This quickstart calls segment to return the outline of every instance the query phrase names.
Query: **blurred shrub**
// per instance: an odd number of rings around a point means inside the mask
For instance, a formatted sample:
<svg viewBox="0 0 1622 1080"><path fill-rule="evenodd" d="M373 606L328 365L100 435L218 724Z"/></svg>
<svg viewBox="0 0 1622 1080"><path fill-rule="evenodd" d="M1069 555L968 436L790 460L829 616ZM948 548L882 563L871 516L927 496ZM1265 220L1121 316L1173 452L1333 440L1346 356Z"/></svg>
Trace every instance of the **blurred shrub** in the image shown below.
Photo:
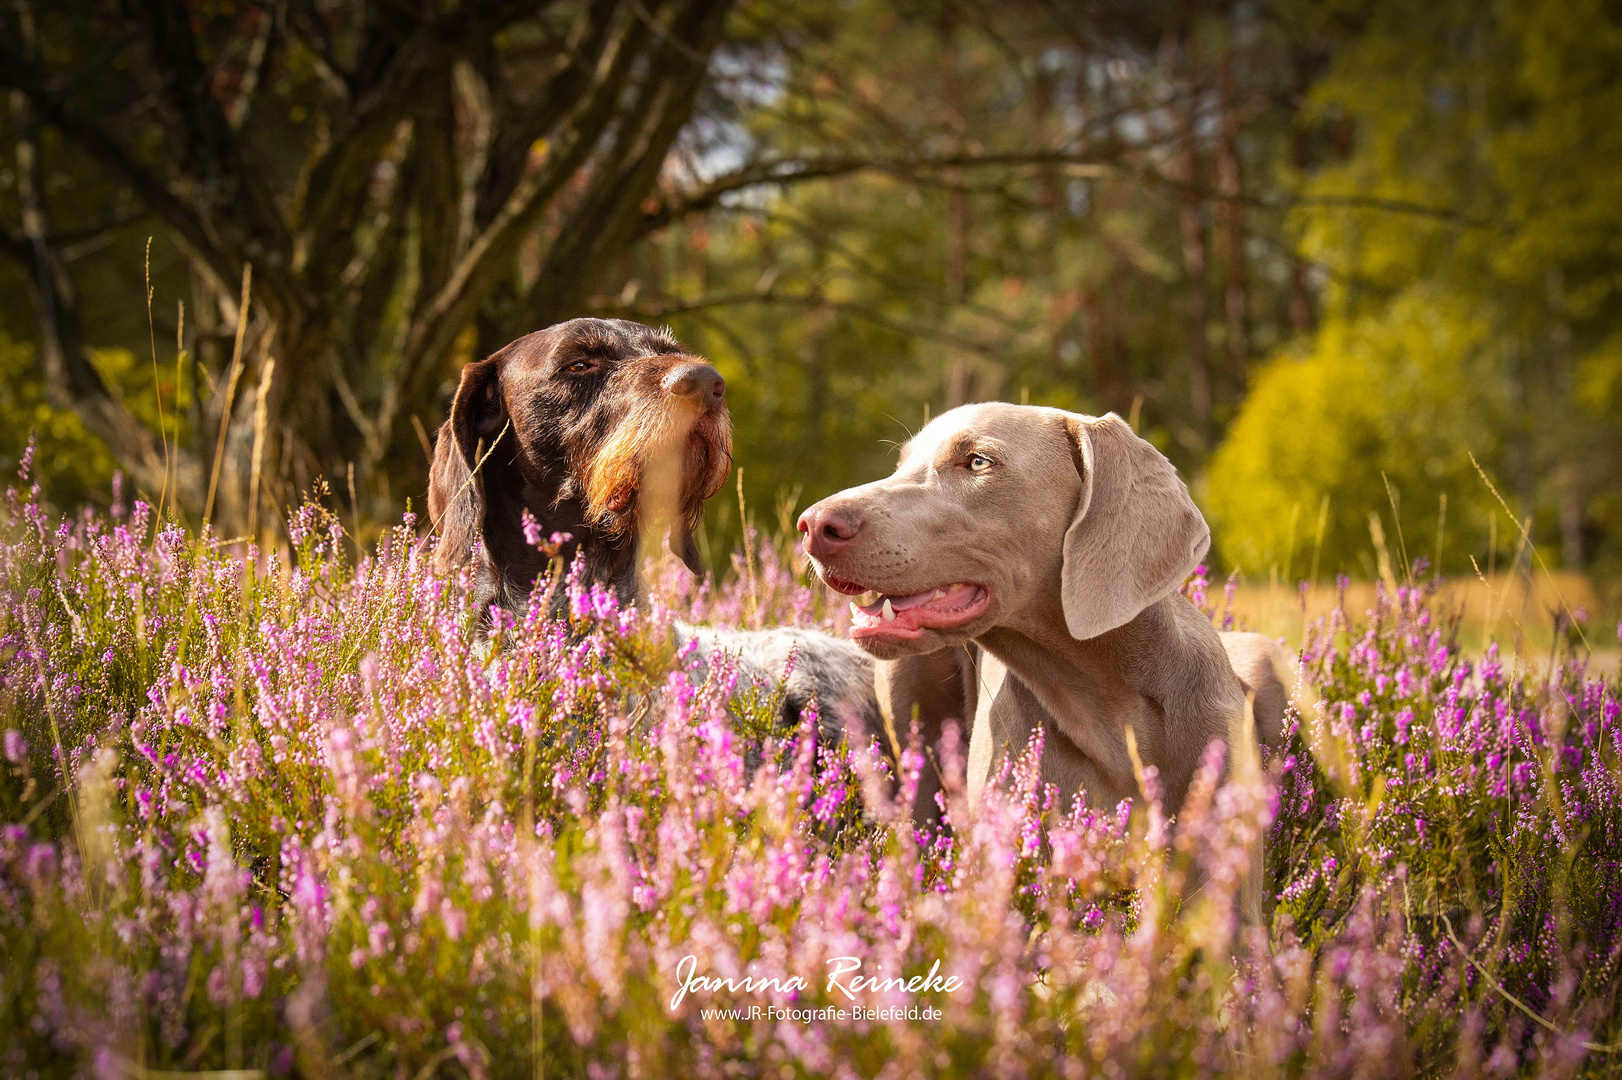
<svg viewBox="0 0 1622 1080"><path fill-rule="evenodd" d="M1221 559L1244 572L1294 578L1310 574L1316 549L1319 572L1371 576L1377 569L1369 515L1376 511L1394 564L1422 556L1451 572L1469 572L1469 556L1484 556L1491 531L1488 518L1497 505L1470 462L1469 452L1491 461L1493 422L1502 407L1471 373L1492 355L1489 327L1446 298L1410 292L1384 315L1327 324L1307 355L1283 354L1260 372L1225 441L1211 460L1206 506ZM1513 528L1505 521L1498 530L1500 546L1512 544ZM1448 507L1438 552L1438 523L1444 494Z"/></svg>
<svg viewBox="0 0 1622 1080"><path fill-rule="evenodd" d="M103 441L87 432L75 412L53 408L46 400L35 356L36 344L14 341L0 332L0 468L9 474L16 470L32 436L37 441L31 472L56 504L71 508L105 495L115 465Z"/></svg>

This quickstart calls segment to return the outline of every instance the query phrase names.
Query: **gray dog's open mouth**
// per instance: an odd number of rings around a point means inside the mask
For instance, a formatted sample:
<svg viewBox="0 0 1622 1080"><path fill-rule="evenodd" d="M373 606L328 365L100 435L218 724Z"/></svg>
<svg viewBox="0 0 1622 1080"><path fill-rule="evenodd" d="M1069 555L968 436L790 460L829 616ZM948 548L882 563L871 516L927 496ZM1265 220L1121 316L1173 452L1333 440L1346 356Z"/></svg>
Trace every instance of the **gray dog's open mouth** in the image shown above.
<svg viewBox="0 0 1622 1080"><path fill-rule="evenodd" d="M947 630L962 626L983 614L989 605L990 593L985 586L974 583L951 583L905 595L879 594L868 604L851 603L851 635L852 639L874 638L915 639L928 629ZM865 591L853 583L842 581L830 583L836 590L848 594Z"/></svg>

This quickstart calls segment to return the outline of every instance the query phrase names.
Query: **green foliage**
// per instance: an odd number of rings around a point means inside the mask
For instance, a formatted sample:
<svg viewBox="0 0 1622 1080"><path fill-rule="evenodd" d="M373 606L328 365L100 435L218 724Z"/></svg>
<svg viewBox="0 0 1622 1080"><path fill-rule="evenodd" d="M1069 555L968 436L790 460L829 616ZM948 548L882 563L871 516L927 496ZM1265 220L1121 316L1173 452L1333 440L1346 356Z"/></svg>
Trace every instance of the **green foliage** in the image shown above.
<svg viewBox="0 0 1622 1080"><path fill-rule="evenodd" d="M15 471L30 442L34 441L33 473L54 502L69 507L104 499L115 464L102 441L87 433L75 412L53 408L45 398L42 382L35 365L35 345L10 340L0 333L0 470Z"/></svg>
<svg viewBox="0 0 1622 1080"><path fill-rule="evenodd" d="M76 411L54 407L47 398L36 360L36 344L11 340L0 329L0 469L15 470L31 438L36 446L31 474L51 502L65 509L87 504L105 505L110 497L132 494L126 490L113 495L112 477L119 465L103 441L85 428ZM170 447L194 441L189 417L197 405L187 356L182 356L178 371L172 358L155 370L151 360L125 348L97 348L89 358L103 380L118 391L123 407L154 432L161 429Z"/></svg>
<svg viewBox="0 0 1622 1080"><path fill-rule="evenodd" d="M1490 534L1489 515L1500 512L1469 461L1469 449L1482 453L1492 444L1495 417L1503 405L1467 376L1472 358L1484 348L1488 328L1445 297L1407 296L1382 317L1331 323L1306 356L1282 355L1257 375L1249 400L1211 464L1206 506L1222 558L1241 571L1293 580L1307 576L1315 561L1322 573L1344 572L1370 578L1376 571L1368 514L1379 512L1392 559L1423 556L1447 571L1468 571L1470 555L1482 558ZM1440 540L1437 535L1443 495L1449 500ZM1507 525L1500 542L1514 545Z"/></svg>
<svg viewBox="0 0 1622 1080"><path fill-rule="evenodd" d="M304 206L305 156L354 149L346 224L306 235L307 252L207 260L69 135L40 123L40 183L95 364L138 431L156 431L141 244L149 233L157 342L170 360L177 297L187 298L185 378L157 374L170 440L200 496L222 411L220 388L234 343L235 264L254 261L256 307L222 490L243 472L260 361L274 351L298 404L265 429L296 444L266 457L269 501L283 506L320 475L344 489L353 464L357 517L383 523L424 489L427 462L412 419L433 431L455 389L455 364L559 317L599 313L667 324L726 374L748 505L782 512L889 471L893 448L932 413L993 397L1127 416L1183 470L1214 519L1218 559L1257 574L1308 570L1325 496L1330 500L1320 570L1373 571L1368 513L1381 513L1392 554L1435 556L1439 499L1449 499L1442 568L1463 573L1492 543L1472 451L1550 560L1605 574L1622 566L1622 201L1622 15L1601 0L1113 5L1106 16L1055 0L1025 0L991 10L950 0L760 0L733 10L689 120L632 213L630 187L528 213L481 264L475 301L430 335L432 295L519 177L568 141L525 129L524 109L550 116L529 73L591 8L552 5L494 37L489 61L441 71L407 127L327 145L349 104L330 79L381 24L365 3L335 11L332 33L246 0L200 9L195 29L228 107L259 39L269 58L239 134L272 198L230 202L234 212ZM40 427L45 494L62 506L95 497L113 462L45 404L37 360L7 352L5 420L0 456L9 457ZM41 12L41 49L83 116L115 116L144 53L86 74L111 9L76 0L99 21ZM1 169L0 331L19 341L38 333L25 282L38 276L21 236L20 171ZM705 551L729 552L742 535L736 502L712 502ZM165 110L144 111L127 138L156 168ZM155 502L158 486L123 447L122 467ZM32 112L4 98L0 124L30 130ZM563 225L585 205L615 228ZM1501 520L1498 553L1512 553L1518 533Z"/></svg>
<svg viewBox="0 0 1622 1080"><path fill-rule="evenodd" d="M1355 567L1369 550L1366 512L1387 503L1378 473L1390 475L1407 507L1433 520L1440 493L1452 504L1445 570L1469 570L1465 555L1484 551L1483 515L1455 511L1486 493L1461 458L1473 450L1555 560L1615 570L1622 555L1616 544L1622 452L1622 237L1622 81L1622 13L1598 2L1409 4L1376 0L1356 5L1358 17L1310 100L1321 122L1353 134L1341 158L1308 180L1295 218L1304 252L1327 271L1325 318L1303 363L1281 358L1259 382L1211 470L1212 507L1224 554L1249 570L1289 561L1291 508L1310 526L1325 494L1333 506L1323 565Z"/></svg>

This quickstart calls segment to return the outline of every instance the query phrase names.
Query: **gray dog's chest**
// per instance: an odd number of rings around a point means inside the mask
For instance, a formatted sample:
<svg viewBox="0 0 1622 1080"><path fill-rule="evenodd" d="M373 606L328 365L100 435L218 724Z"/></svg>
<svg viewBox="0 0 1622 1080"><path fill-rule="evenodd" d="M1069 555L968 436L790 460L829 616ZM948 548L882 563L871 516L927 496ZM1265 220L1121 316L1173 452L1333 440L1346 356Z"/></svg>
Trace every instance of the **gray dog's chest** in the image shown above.
<svg viewBox="0 0 1622 1080"><path fill-rule="evenodd" d="M1012 674L999 658L984 648L977 650L975 718L970 741L967 784L971 802L976 802L1001 761L1023 753L1036 729L1043 729L1044 746L1041 767L1043 782L1055 784L1066 799L1080 790L1094 806L1111 806L1137 792L1122 732L1124 725L1134 726L1144 753L1152 756L1162 735L1160 718L1151 703L1135 694L1113 704L1080 694L1065 703L1062 713L1046 705L1027 682Z"/></svg>

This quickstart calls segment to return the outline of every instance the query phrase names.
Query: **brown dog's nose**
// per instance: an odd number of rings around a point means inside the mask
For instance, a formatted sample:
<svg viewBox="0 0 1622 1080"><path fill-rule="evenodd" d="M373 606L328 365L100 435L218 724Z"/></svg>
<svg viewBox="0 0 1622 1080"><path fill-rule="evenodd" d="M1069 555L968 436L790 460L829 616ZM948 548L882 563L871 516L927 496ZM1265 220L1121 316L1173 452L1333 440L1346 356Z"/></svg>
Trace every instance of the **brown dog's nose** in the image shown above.
<svg viewBox="0 0 1622 1080"><path fill-rule="evenodd" d="M666 392L678 397L688 398L705 407L712 408L719 407L724 397L725 383L719 372L707 362L691 361L676 365L662 378L662 385Z"/></svg>
<svg viewBox="0 0 1622 1080"><path fill-rule="evenodd" d="M862 529L861 519L820 502L805 511L798 520L797 528L806 537L805 542L808 553L819 558L834 554L855 538Z"/></svg>

